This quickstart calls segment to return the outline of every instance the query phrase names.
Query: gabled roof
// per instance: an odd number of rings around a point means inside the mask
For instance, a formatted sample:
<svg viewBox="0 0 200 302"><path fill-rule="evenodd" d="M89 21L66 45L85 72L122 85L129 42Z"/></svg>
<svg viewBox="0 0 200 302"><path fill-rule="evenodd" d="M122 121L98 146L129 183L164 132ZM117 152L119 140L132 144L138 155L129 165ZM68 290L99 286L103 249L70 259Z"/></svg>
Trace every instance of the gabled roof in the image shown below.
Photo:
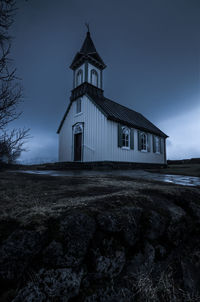
<svg viewBox="0 0 200 302"><path fill-rule="evenodd" d="M90 35L90 32L88 31L85 39L82 46L80 51L76 54L70 67L72 69L74 69L83 63L83 61L87 60L98 66L99 68L104 69L106 66L96 50L96 49Z"/></svg>
<svg viewBox="0 0 200 302"><path fill-rule="evenodd" d="M102 96L95 95L90 95L90 93L88 93L89 96L92 100L105 114L109 120L112 120L141 130L150 132L163 137L169 137L164 133L152 123L141 114L133 110L128 108Z"/></svg>
<svg viewBox="0 0 200 302"><path fill-rule="evenodd" d="M59 126L57 133L59 133L73 101L79 97L84 96L82 95L87 95L89 98L108 119L137 129L149 132L162 137L169 137L164 133L147 119L141 114L137 112L111 100L103 96L103 90L100 89L88 83L84 83L72 91L72 96L71 101L69 105Z"/></svg>

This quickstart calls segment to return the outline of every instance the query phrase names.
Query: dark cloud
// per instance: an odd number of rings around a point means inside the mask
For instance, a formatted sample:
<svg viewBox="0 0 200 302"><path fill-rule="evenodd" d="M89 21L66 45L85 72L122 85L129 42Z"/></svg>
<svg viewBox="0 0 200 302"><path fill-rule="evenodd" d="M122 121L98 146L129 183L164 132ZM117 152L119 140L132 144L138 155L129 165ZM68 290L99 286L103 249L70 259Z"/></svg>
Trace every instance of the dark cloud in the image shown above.
<svg viewBox="0 0 200 302"><path fill-rule="evenodd" d="M167 122L172 118L176 121L176 116L184 115L198 107L200 98L200 4L199 0L190 1L186 0L163 1L157 0L129 0L125 1L113 0L99 2L92 0L78 0L58 1L44 0L24 1L20 0L12 35L16 38L13 44L12 54L20 76L23 80L25 99L23 106L24 115L15 125L29 126L34 134L34 148L31 141L29 157L34 157L41 138L45 132L46 142L43 146L42 154L49 153L50 148L52 158L57 156L57 145L56 130L69 102L69 98L72 87L72 73L69 67L74 55L80 48L86 34L85 21L90 22L91 34L96 47L108 67L104 72L104 88L106 96L116 101L132 108L142 113L154 123L161 126L163 131L167 133L173 143L169 148L170 159L178 156L171 146L181 137L178 123L175 132ZM197 143L192 149L199 150L199 145ZM181 148L189 149L190 145L186 144ZM198 127L193 123L194 133ZM189 152L190 156L193 156L193 152ZM194 151L195 157L198 152ZM197 118L196 123L200 123Z"/></svg>

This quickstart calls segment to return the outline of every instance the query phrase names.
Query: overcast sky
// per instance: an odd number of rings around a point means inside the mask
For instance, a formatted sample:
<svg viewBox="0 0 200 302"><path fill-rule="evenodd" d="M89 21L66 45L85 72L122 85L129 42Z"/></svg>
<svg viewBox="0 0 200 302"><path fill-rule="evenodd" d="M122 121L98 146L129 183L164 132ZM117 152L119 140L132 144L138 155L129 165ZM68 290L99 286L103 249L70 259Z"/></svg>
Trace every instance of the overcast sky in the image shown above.
<svg viewBox="0 0 200 302"><path fill-rule="evenodd" d="M80 50L86 34L85 22L89 22L91 35L97 50L107 66L104 72L104 96L140 112L169 136L167 147L167 159L177 159L195 157L200 157L200 0L103 0L99 1L93 0L17 0L18 10L12 29L14 39L12 47L12 54L18 74L22 81L24 89L24 103L22 104L23 116L11 126L30 128L33 137L28 144L29 152L22 154L22 159L40 158L57 160L58 146L58 138L56 131L67 107L72 87L72 72L69 67L76 52Z"/></svg>

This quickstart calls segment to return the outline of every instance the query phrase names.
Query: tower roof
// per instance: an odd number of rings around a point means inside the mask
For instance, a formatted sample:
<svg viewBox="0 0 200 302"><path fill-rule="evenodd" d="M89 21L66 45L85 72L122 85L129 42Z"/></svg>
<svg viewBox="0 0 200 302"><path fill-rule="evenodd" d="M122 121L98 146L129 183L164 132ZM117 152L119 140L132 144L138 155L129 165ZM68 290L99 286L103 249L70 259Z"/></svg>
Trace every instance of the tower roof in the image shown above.
<svg viewBox="0 0 200 302"><path fill-rule="evenodd" d="M106 66L96 50L96 49L90 35L90 34L89 30L86 35L86 37L80 50L75 56L72 63L70 67L72 69L74 69L81 65L84 61L88 60L89 61L93 64L102 69L104 69Z"/></svg>
<svg viewBox="0 0 200 302"><path fill-rule="evenodd" d="M90 34L89 30L86 35L86 37L80 51L80 53L89 54L95 53L97 52L93 42L90 35Z"/></svg>

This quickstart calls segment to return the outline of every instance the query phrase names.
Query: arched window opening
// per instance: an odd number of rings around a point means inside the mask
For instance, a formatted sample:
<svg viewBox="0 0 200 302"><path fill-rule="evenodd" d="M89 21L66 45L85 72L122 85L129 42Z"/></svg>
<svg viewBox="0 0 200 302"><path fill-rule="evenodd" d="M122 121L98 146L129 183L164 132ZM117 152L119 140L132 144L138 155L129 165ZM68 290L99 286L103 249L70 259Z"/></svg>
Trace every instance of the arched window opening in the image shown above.
<svg viewBox="0 0 200 302"><path fill-rule="evenodd" d="M82 123L77 123L74 127L74 134L82 133L83 131L83 127Z"/></svg>
<svg viewBox="0 0 200 302"><path fill-rule="evenodd" d="M122 130L122 146L128 148L130 148L130 129L126 127L123 127Z"/></svg>
<svg viewBox="0 0 200 302"><path fill-rule="evenodd" d="M143 151L147 151L147 134L146 133L142 133L141 136L141 150Z"/></svg>
<svg viewBox="0 0 200 302"><path fill-rule="evenodd" d="M83 73L82 69L79 69L78 73L77 71L76 82L76 86L78 86L83 83Z"/></svg>
<svg viewBox="0 0 200 302"><path fill-rule="evenodd" d="M96 70L92 69L91 72L91 84L98 87L98 74Z"/></svg>

